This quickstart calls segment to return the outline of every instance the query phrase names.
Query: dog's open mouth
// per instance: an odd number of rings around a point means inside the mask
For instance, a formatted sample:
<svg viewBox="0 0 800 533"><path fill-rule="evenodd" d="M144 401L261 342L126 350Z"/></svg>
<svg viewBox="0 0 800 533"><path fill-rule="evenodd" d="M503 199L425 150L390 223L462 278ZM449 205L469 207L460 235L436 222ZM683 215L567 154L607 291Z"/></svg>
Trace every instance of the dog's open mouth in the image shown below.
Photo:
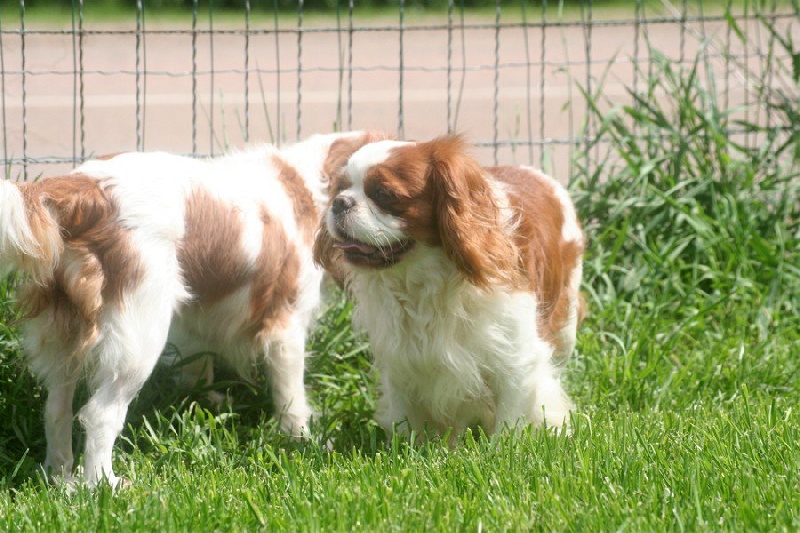
<svg viewBox="0 0 800 533"><path fill-rule="evenodd" d="M414 241L410 239L406 239L389 244L385 246L377 246L368 244L349 237L337 239L333 246L342 250L347 261L355 265L377 268L382 268L391 266L395 264L412 248Z"/></svg>

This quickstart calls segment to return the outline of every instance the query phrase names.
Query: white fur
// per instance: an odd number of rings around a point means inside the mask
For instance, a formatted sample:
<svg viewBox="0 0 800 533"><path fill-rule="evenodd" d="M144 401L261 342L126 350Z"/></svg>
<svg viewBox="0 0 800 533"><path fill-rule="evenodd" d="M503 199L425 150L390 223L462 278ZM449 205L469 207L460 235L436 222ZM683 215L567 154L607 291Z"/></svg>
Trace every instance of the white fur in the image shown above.
<svg viewBox="0 0 800 533"><path fill-rule="evenodd" d="M76 347L66 345L48 329L55 312L49 309L25 323L24 344L32 370L43 380L49 391L44 412L48 449L44 467L52 473L70 479L73 465L72 438L72 403L76 382L88 373L91 396L79 415L87 433L84 465L85 482L92 486L105 477L113 486L120 482L112 467L112 446L122 429L129 404L153 370L168 339L176 344L183 356L213 350L244 375L249 375L259 363L267 364L275 408L283 430L294 435L305 434L310 413L303 384L305 337L320 299L321 271L314 265L309 244L301 239L290 199L278 180L274 157L280 158L297 169L321 210L326 202L327 182L321 171L330 145L343 135L316 136L282 150L266 146L216 159L202 161L163 153L132 153L85 163L74 172L96 179L119 206L118 224L128 229L134 249L143 265L144 280L124 295L122 305L102 307L98 336L83 357L70 356ZM247 336L243 329L249 310L250 285L210 306L199 307L185 286L176 253L185 232L184 210L189 193L200 188L237 209L244 232L239 248L254 264L262 247L261 212L265 209L274 220L280 221L288 239L301 256L298 297L285 326ZM37 245L25 216L25 208L17 186L0 180L0 265L23 269L37 257ZM213 377L210 362L200 360L183 368L178 381L192 386L196 381L210 382ZM57 258L69 272L70 249Z"/></svg>
<svg viewBox="0 0 800 533"><path fill-rule="evenodd" d="M393 150L399 147L410 145L414 143L392 140L385 140L369 144L363 147L357 152L358 156L352 158L347 162L346 173L355 187L359 187L363 185L364 176L370 168L385 161Z"/></svg>
<svg viewBox="0 0 800 533"><path fill-rule="evenodd" d="M6 257L5 254L21 252L36 256L37 244L28 224L19 222L26 220L25 206L19 189L6 180L0 180L0 204L3 208L0 212L0 253L4 254L0 259L4 264L14 264L15 257Z"/></svg>
<svg viewBox="0 0 800 533"><path fill-rule="evenodd" d="M26 209L22 196L18 188L10 181L0 178L0 276L5 276L18 266L29 266L30 274L36 281L41 281L42 271L48 271L52 269L52 262L43 257L43 250L57 248L55 241L57 235L52 236L51 243L39 243L36 239L27 220Z"/></svg>
<svg viewBox="0 0 800 533"><path fill-rule="evenodd" d="M354 324L368 334L380 380L382 400L377 415L379 422L387 428L406 422L416 432L431 430L441 434L451 428L456 435L476 422L491 433L521 421L560 427L568 418L571 404L560 384L552 361L553 347L538 336L535 326L537 302L533 293L501 291L484 291L469 284L440 250L418 244L405 259L393 268L385 270L357 270L352 273L349 287L356 302Z"/></svg>
<svg viewBox="0 0 800 533"><path fill-rule="evenodd" d="M364 243L376 246L388 246L402 240L405 236L402 229L403 223L395 217L381 212L374 202L367 197L361 189L352 187L340 193L340 196L348 196L354 199L356 203L354 208L350 211L352 215L348 229L348 235L340 235L333 220L333 214L329 211L326 217L326 223L336 237L349 237L354 238Z"/></svg>
<svg viewBox="0 0 800 533"><path fill-rule="evenodd" d="M444 434L452 430L451 439L476 422L490 433L521 422L556 427L567 425L572 404L562 386L559 371L554 362L555 346L543 338L537 329L538 308L537 294L503 287L480 288L472 286L440 247L429 247L419 242L395 265L387 269L351 268L347 286L355 301L354 325L368 334L382 394L376 415L383 427ZM395 144L374 144L355 153L347 166L347 175L353 185L342 193L357 199L346 218L347 234L363 242L379 245L389 236L396 241L404 238L402 221L378 210L363 194L363 177L370 167L383 161ZM577 268L570 280L570 311L567 325L557 334L574 343L581 272ZM511 212L506 186L487 175L497 204L503 212L502 223L508 233L516 232L516 218ZM567 194L557 194L566 214L563 236L573 238L582 236ZM337 237L336 221L329 211L327 222L328 230Z"/></svg>

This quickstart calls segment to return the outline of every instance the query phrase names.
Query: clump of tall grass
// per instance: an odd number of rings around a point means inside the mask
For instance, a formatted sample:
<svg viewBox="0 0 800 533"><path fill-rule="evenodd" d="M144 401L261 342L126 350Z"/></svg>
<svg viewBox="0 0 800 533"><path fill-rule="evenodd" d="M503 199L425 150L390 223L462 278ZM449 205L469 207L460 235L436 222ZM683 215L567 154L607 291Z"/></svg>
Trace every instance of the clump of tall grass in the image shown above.
<svg viewBox="0 0 800 533"><path fill-rule="evenodd" d="M651 78L645 93L631 93L635 105L616 108L607 113L593 100L591 110L601 121L601 130L594 143L609 142L609 153L605 161L589 172L585 169L576 182L577 201L596 246L590 262L598 284L616 297L622 292L631 303L651 302L665 295L676 295L675 308L685 308L687 300L741 298L778 308L798 282L797 226L800 213L797 200L800 182L795 158L781 158L776 150L782 125L766 132L758 147L749 148L737 142L728 119L731 111L720 108L716 94L698 82L698 64L684 72L656 53L658 72ZM753 130L764 130L763 125L739 124Z"/></svg>
<svg viewBox="0 0 800 533"><path fill-rule="evenodd" d="M601 385L589 392L594 403L643 407L668 403L684 407L708 397L735 397L743 386L765 388L764 383L782 383L778 388L798 389L797 368L776 338L787 334L798 337L800 301L800 172L799 99L766 97L769 87L760 87L754 104L761 112L747 116L781 115L767 124L736 121L742 109L724 109L717 92L713 67L702 53L690 66L676 64L652 50L653 70L643 91L629 89L632 105L614 107L602 99L602 87L592 94L584 93L600 131L579 155L573 193L590 241L585 274L593 314L582 351L603 354L583 360L587 367L597 367Z"/></svg>

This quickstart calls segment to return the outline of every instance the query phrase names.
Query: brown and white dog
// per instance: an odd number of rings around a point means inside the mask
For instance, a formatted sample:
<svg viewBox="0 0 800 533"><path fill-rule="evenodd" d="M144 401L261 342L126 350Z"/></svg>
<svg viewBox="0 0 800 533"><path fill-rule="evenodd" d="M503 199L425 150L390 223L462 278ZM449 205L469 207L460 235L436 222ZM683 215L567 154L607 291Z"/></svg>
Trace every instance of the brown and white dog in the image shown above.
<svg viewBox="0 0 800 533"><path fill-rule="evenodd" d="M318 135L283 149L267 146L215 159L199 160L162 153L127 153L87 162L68 175L19 184L0 179L0 267L25 274L19 300L25 311L23 343L31 368L49 390L44 413L47 442L46 471L72 479L72 397L78 380L87 377L91 395L79 415L87 434L84 464L84 482L93 486L105 477L113 486L119 482L112 469L112 447L123 426L128 406L152 371L168 339L185 355L213 351L246 376L259 364L266 364L276 413L282 430L297 436L306 431L310 413L304 388L304 345L311 318L319 302L322 271L312 261L311 247L321 211L328 201L327 167L337 168L352 152L374 138L370 133ZM183 383L211 382L213 366L200 358L181 368Z"/></svg>
<svg viewBox="0 0 800 533"><path fill-rule="evenodd" d="M524 167L483 168L465 152L466 146L458 136L451 136L420 143L387 140L363 146L332 178L331 204L315 244L315 259L328 268L347 267L346 286L356 303L354 323L368 334L381 385L377 420L389 429L405 422L412 431L457 435L475 422L491 433L519 422L559 427L568 423L571 403L562 386L559 366L573 350L584 304L580 294L584 237L568 194L558 182L533 169Z"/></svg>

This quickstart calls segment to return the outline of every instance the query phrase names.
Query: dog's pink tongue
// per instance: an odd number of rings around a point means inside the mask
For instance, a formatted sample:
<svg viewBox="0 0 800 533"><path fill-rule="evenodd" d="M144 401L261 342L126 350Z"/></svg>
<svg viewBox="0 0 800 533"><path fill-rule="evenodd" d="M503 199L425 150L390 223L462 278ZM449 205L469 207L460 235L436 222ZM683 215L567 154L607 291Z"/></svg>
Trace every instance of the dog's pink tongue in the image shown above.
<svg viewBox="0 0 800 533"><path fill-rule="evenodd" d="M366 244L353 241L349 241L347 242L335 242L334 247L344 250L355 250L361 253L367 254L372 252L375 248Z"/></svg>

